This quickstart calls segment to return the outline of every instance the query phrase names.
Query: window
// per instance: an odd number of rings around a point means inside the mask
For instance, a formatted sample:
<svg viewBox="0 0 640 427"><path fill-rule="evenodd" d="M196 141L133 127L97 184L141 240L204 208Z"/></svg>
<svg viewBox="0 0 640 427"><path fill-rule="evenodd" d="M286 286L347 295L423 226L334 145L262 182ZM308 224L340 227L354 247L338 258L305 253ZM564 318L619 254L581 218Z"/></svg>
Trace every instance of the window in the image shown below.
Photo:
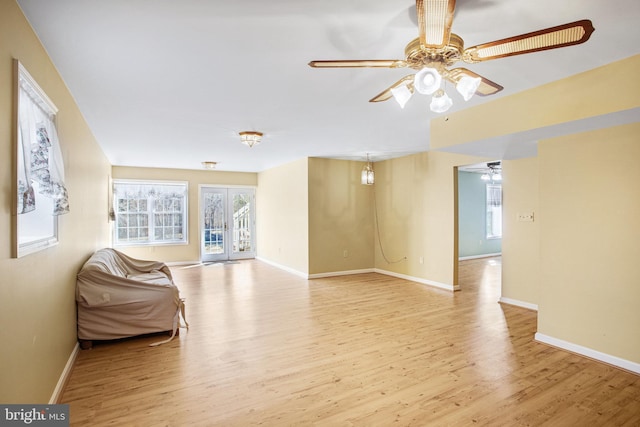
<svg viewBox="0 0 640 427"><path fill-rule="evenodd" d="M486 235L487 239L498 239L502 237L502 199L501 184L486 184Z"/></svg>
<svg viewBox="0 0 640 427"><path fill-rule="evenodd" d="M187 243L187 204L188 184L183 182L143 181L115 180L114 185L115 240L115 245L142 245L175 244Z"/></svg>
<svg viewBox="0 0 640 427"><path fill-rule="evenodd" d="M64 165L56 127L57 108L18 60L14 60L15 84L15 107L17 111L16 136L15 212L13 219L13 257L19 257L55 246L58 242L58 216L69 212L69 204L67 190L64 183Z"/></svg>

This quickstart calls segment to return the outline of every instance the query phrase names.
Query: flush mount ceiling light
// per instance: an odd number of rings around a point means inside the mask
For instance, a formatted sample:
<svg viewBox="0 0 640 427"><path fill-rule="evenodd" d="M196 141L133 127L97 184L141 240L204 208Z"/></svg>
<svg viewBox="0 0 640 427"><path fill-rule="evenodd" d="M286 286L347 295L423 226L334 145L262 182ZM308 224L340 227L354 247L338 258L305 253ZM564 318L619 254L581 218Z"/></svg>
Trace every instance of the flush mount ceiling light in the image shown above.
<svg viewBox="0 0 640 427"><path fill-rule="evenodd" d="M263 135L263 133L255 131L243 131L239 133L242 143L250 147L252 147L255 145L259 144Z"/></svg>
<svg viewBox="0 0 640 427"><path fill-rule="evenodd" d="M369 160L369 156L367 153L367 163L363 169L361 175L361 183L364 185L373 185L374 183L375 178L374 173L371 162Z"/></svg>
<svg viewBox="0 0 640 427"><path fill-rule="evenodd" d="M419 35L405 46L404 59L344 60L316 60L309 62L309 66L317 68L410 68L416 73L407 75L371 99L371 103L385 101L393 97L403 108L407 101L414 89L421 94L432 95L443 89L440 82L445 80L456 85L457 90L467 102L475 93L481 96L492 95L502 90L502 86L463 67L451 68L460 61L469 64L474 64L485 61L576 45L586 42L594 31L592 21L585 19L465 48L463 39L451 31L454 19L456 0L415 0ZM431 103L432 111L447 111L441 107L448 97Z"/></svg>
<svg viewBox="0 0 640 427"><path fill-rule="evenodd" d="M217 162L211 161L203 161L202 164L203 168L208 170L212 170L216 168Z"/></svg>

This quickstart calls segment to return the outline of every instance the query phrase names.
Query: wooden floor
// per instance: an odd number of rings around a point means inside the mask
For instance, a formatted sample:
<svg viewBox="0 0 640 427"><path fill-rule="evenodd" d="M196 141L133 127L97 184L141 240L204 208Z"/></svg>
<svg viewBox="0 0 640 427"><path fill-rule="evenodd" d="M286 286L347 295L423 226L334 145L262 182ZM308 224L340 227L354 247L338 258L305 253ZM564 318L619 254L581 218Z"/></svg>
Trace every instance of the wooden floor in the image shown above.
<svg viewBox="0 0 640 427"><path fill-rule="evenodd" d="M61 402L70 404L71 426L309 426L455 426L478 425L505 426L640 426L640 376L535 342L536 312L499 303L500 257L462 262L460 271L461 291L454 293L375 273L319 279L307 281L256 260L172 270L186 300L190 329L168 344L149 348L159 337L148 337L94 346L93 350L81 350Z"/></svg>

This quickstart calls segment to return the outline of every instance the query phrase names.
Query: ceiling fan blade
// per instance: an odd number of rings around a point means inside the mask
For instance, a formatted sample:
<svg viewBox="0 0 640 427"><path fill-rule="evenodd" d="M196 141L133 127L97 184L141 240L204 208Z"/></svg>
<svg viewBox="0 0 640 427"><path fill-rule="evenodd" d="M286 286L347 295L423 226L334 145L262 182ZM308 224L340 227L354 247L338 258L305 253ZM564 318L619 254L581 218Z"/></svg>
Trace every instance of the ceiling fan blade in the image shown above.
<svg viewBox="0 0 640 427"><path fill-rule="evenodd" d="M406 65L405 61L401 60L315 60L308 63L308 65L314 68L361 68L365 67L378 68L398 68L405 67Z"/></svg>
<svg viewBox="0 0 640 427"><path fill-rule="evenodd" d="M442 48L448 44L450 36L455 7L455 0L416 0L416 7L418 18L420 43L423 47L434 48Z"/></svg>
<svg viewBox="0 0 640 427"><path fill-rule="evenodd" d="M473 78L481 78L481 82L475 93L480 96L485 96L492 95L502 90L503 88L502 86L479 75L467 69L463 68L456 68L448 71L446 78L455 84L457 84L462 77L467 76Z"/></svg>
<svg viewBox="0 0 640 427"><path fill-rule="evenodd" d="M414 74L411 74L404 77L386 89L382 92L370 99L369 102L378 102L385 101L389 99L393 96L392 90L402 85L406 85L412 93L414 89L413 86Z"/></svg>
<svg viewBox="0 0 640 427"><path fill-rule="evenodd" d="M594 30L591 20L581 20L579 21L524 34L467 48L463 53L463 60L468 63L473 63L521 54L529 53L580 44L586 42Z"/></svg>

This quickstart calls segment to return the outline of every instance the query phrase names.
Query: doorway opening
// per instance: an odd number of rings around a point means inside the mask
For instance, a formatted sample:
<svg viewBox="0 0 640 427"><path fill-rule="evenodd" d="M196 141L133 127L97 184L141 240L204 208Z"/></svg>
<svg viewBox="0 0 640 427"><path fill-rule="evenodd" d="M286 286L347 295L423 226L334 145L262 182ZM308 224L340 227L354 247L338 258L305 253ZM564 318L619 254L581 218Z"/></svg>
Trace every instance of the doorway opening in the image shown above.
<svg viewBox="0 0 640 427"><path fill-rule="evenodd" d="M502 170L500 161L491 161L454 168L455 182L456 219L455 224L455 254L456 266L454 274L456 284L460 289L464 287L464 280L459 276L462 264L471 260L485 260L490 267L491 263L501 271L502 237ZM500 294L501 279L492 281L499 289Z"/></svg>

